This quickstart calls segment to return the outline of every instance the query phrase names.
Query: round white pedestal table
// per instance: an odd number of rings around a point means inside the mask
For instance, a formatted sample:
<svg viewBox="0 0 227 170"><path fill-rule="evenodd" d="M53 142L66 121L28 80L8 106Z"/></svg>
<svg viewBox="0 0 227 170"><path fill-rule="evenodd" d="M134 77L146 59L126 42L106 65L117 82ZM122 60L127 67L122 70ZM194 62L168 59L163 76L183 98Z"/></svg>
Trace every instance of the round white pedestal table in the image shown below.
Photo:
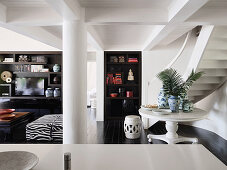
<svg viewBox="0 0 227 170"><path fill-rule="evenodd" d="M191 122L201 120L206 118L208 113L206 111L196 108L194 108L194 111L187 113L183 113L185 112L181 111L178 113L171 113L171 110L167 109L162 109L164 113L168 112L168 114L162 114L147 110L141 108L140 110L139 108L139 114L141 115L143 119L155 119L161 121L165 121L166 123L166 127L167 133L163 135L154 135L148 134L148 136L147 137L149 142L152 142L152 139L157 139L162 140L168 143L169 144L175 144L181 142L192 142L193 144L198 143L198 139L197 138L193 138L180 136L177 134L178 127L178 123L181 122Z"/></svg>

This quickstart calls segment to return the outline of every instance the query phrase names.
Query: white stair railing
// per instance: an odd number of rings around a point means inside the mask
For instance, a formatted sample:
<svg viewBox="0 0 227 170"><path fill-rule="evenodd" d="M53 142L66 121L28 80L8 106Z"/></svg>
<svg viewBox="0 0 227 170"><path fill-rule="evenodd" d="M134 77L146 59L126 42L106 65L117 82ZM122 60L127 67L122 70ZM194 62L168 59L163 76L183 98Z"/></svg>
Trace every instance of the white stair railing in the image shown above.
<svg viewBox="0 0 227 170"><path fill-rule="evenodd" d="M188 32L184 41L181 47L176 55L170 63L165 67L160 71L162 71L173 66L174 63L176 62L183 52L190 37L192 31L191 31L189 32ZM146 92L147 90L146 94L147 94L146 96L145 103L148 104L148 98L149 94L148 96L149 92L149 86L154 83L155 80L157 80L157 77L154 77L152 80L147 82L147 85L146 90L147 88Z"/></svg>
<svg viewBox="0 0 227 170"><path fill-rule="evenodd" d="M214 27L213 25L206 25L208 26L203 26L201 30L198 38L195 45L194 49L190 58L190 60L187 68L186 69L184 76L183 74L183 79L186 80L186 79L191 72L193 68L195 70L197 69L202 58L204 52L207 45L212 32Z"/></svg>

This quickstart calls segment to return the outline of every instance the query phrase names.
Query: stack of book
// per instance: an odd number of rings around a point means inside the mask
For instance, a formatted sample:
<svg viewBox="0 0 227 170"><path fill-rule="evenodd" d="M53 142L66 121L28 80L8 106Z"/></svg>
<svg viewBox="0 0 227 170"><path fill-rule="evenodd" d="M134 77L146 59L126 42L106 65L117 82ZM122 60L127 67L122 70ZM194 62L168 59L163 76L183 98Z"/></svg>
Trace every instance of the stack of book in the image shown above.
<svg viewBox="0 0 227 170"><path fill-rule="evenodd" d="M138 59L136 58L128 58L128 62L132 62L130 63L134 62L138 62Z"/></svg>
<svg viewBox="0 0 227 170"><path fill-rule="evenodd" d="M121 73L116 73L115 75L114 84L122 84L122 77Z"/></svg>

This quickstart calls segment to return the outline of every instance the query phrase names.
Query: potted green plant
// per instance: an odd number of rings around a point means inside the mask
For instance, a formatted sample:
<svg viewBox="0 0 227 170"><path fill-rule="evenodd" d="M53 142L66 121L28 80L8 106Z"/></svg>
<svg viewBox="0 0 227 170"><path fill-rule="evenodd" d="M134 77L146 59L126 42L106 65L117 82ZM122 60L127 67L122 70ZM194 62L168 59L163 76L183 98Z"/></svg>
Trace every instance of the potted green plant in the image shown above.
<svg viewBox="0 0 227 170"><path fill-rule="evenodd" d="M182 94L186 94L189 89L195 81L199 79L203 74L203 72L199 72L195 73L193 69L191 73L185 82L182 77L175 69L171 68L168 69L165 69L165 70L159 73L158 72L157 78L161 80L163 85L163 89L165 93L165 94L169 96L168 101L170 108L171 111L174 112L179 112L179 98Z"/></svg>

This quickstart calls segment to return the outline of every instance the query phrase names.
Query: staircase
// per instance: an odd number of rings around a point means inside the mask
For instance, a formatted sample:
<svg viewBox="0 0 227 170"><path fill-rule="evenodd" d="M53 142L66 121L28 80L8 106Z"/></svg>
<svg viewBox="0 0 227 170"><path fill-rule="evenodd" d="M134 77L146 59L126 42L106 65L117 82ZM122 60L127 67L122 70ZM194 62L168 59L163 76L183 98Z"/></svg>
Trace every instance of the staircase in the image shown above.
<svg viewBox="0 0 227 170"><path fill-rule="evenodd" d="M193 101L193 103L195 103L201 100L213 92L224 84L227 80L227 26L220 26L216 27L215 27L208 42L208 43L201 60L196 71L204 71L205 75L193 84L188 93L189 99Z"/></svg>

